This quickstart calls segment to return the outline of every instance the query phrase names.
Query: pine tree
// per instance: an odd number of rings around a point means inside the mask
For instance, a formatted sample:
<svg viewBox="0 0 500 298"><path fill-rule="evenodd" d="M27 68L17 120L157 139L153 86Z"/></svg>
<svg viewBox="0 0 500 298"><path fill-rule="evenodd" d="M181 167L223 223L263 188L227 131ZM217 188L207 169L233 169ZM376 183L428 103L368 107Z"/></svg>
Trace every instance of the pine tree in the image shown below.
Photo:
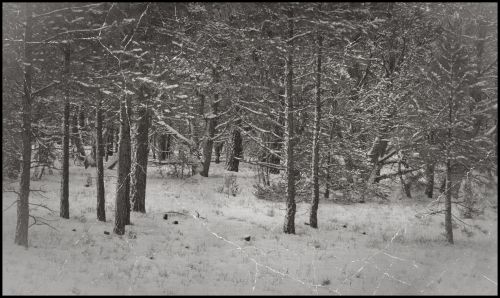
<svg viewBox="0 0 500 298"><path fill-rule="evenodd" d="M102 133L103 127L102 94L99 90L96 112L96 162L97 178L96 182L97 192L97 205L96 209L97 213L97 219L104 222L106 221L105 208L105 199L104 176L104 171L103 158L105 147L103 143L103 135Z"/></svg>
<svg viewBox="0 0 500 298"><path fill-rule="evenodd" d="M25 26L24 49L24 85L23 108L23 130L22 134L23 152L23 156L19 199L17 205L17 222L15 240L16 244L28 247L28 234L29 212L30 173L31 159L31 126L32 74L32 46L30 43L32 40L32 19L33 9L31 3L26 3L25 8L26 28Z"/></svg>

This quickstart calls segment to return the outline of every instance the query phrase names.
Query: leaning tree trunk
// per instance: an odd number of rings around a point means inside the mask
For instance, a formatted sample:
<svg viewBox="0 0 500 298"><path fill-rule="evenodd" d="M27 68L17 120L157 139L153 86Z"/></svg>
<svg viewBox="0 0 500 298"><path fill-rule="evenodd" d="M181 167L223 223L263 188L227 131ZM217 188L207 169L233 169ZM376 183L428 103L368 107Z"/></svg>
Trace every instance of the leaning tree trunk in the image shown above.
<svg viewBox="0 0 500 298"><path fill-rule="evenodd" d="M24 85L23 108L22 116L23 120L22 140L23 146L23 156L19 199L17 205L17 221L15 239L16 244L28 247L29 206L31 151L31 115L32 69L32 45L30 44L32 37L32 3L26 3L26 9L25 13L26 17L26 22L24 44Z"/></svg>
<svg viewBox="0 0 500 298"><path fill-rule="evenodd" d="M292 63L293 59L293 38L293 12L291 8L287 13L288 19L288 29L287 54L285 69L286 82L285 97L285 118L286 116L285 126L286 165L287 190L286 211L285 219L283 229L285 233L295 234L295 215L296 211L295 194L295 180L294 157L294 122L293 111L294 107L293 102L293 67Z"/></svg>
<svg viewBox="0 0 500 298"><path fill-rule="evenodd" d="M230 147L226 149L228 151L226 165L226 170L231 171L238 172L239 168L239 162L242 157L242 152L243 152L241 132L239 127L241 123L241 119L240 118L235 122L235 126L232 131L231 136Z"/></svg>
<svg viewBox="0 0 500 298"><path fill-rule="evenodd" d="M206 139L203 150L203 168L200 174L201 176L208 177L209 170L212 156L212 152L215 134L215 130L217 123L217 118L219 99L219 95L217 92L214 96L214 100L211 105L212 113L211 117L209 117L208 122L206 134ZM219 81L219 75L216 69L213 70L214 82L216 85Z"/></svg>
<svg viewBox="0 0 500 298"><path fill-rule="evenodd" d="M309 223L312 228L318 228L317 217L317 213L319 202L319 143L321 112L321 57L322 37L318 30L317 35L317 58L316 81L316 94L315 111L314 128L312 150L312 174L313 190L311 208Z"/></svg>
<svg viewBox="0 0 500 298"><path fill-rule="evenodd" d="M139 121L137 130L136 141L137 146L136 153L136 162L134 172L135 182L132 188L132 193L133 211L145 213L146 177L147 173L148 151L149 118L150 119L148 107L141 107L139 111Z"/></svg>
<svg viewBox="0 0 500 298"><path fill-rule="evenodd" d="M103 128L102 102L101 95L99 95L98 104L96 111L96 154L97 176L96 187L97 185L97 219L104 222L106 221L105 210L105 198L104 177L104 173L103 156L105 153L105 147L103 143L103 136L102 132Z"/></svg>
<svg viewBox="0 0 500 298"><path fill-rule="evenodd" d="M127 110L127 106L131 102L127 99L122 99L120 103L120 132L118 156L118 173L116 197L115 210L115 218L114 233L122 236L125 232L125 225L129 224L130 220L130 210L126 210L130 207L129 192L130 170L130 128Z"/></svg>
<svg viewBox="0 0 500 298"><path fill-rule="evenodd" d="M62 172L61 188L60 207L60 216L63 218L69 219L69 153L70 127L70 107L69 90L66 83L65 85L64 83L65 89L64 119L63 122L64 131L63 142L63 149ZM70 60L71 50L70 45L65 46L64 59L64 74L63 78L66 80L68 79L70 70Z"/></svg>

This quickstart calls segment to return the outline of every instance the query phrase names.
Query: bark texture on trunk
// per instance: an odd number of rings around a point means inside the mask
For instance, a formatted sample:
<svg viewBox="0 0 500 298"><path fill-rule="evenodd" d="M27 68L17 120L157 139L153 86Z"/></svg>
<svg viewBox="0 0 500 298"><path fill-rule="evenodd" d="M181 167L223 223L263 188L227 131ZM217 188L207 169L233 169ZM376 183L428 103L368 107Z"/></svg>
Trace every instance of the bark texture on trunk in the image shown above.
<svg viewBox="0 0 500 298"><path fill-rule="evenodd" d="M309 223L312 228L318 228L317 212L319 203L319 143L321 112L321 56L322 38L319 32L317 34L317 55L316 84L316 94L315 111L314 128L312 150L312 176L313 188L311 208Z"/></svg>
<svg viewBox="0 0 500 298"><path fill-rule="evenodd" d="M446 150L446 183L445 214L445 230L447 241L451 244L453 244L453 238L452 215L452 205L451 201L452 197L452 189L453 185L452 176L451 151L452 139L453 111L453 103L454 93L451 89L450 94L448 101L448 122ZM450 75L453 76L453 71Z"/></svg>
<svg viewBox="0 0 500 298"><path fill-rule="evenodd" d="M214 96L214 100L211 106L212 114L207 121L208 121L207 129L205 138L205 142L203 150L203 169L201 173L200 172L201 176L208 177L209 170L211 161L214 141L215 134L215 130L217 123L217 117L219 101L219 95L217 92ZM218 84L219 80L219 75L218 71L214 69L213 71L214 79L214 83Z"/></svg>
<svg viewBox="0 0 500 298"><path fill-rule="evenodd" d="M83 161L85 160L86 155L85 150L83 145L79 127L79 120L78 122L79 116L79 109L75 107L74 111L72 125L72 141L77 151L77 156L78 160Z"/></svg>
<svg viewBox="0 0 500 298"><path fill-rule="evenodd" d="M435 164L433 163L428 163L426 164L425 173L426 181L425 194L428 198L432 198L433 197L434 185L434 172Z"/></svg>
<svg viewBox="0 0 500 298"><path fill-rule="evenodd" d="M64 218L69 219L69 154L70 126L69 122L70 114L70 106L69 91L67 87L65 89L65 101L63 127L64 127L63 142L63 149L62 172L61 188L60 207L60 217ZM64 57L64 73L65 73L64 77L66 81L69 76L70 68L70 47L69 45L65 48Z"/></svg>
<svg viewBox="0 0 500 298"><path fill-rule="evenodd" d="M449 157L446 164L446 187L445 210L445 229L447 241L451 244L453 244L453 238L452 217L452 206L451 201L452 197L452 193L451 170L451 163L449 159Z"/></svg>
<svg viewBox="0 0 500 298"><path fill-rule="evenodd" d="M127 110L127 106L130 102L129 99L122 99L120 103L120 132L118 156L118 173L116 197L115 210L115 218L114 233L122 236L125 232L125 225L130 224L130 205L129 194L130 172L130 128Z"/></svg>
<svg viewBox="0 0 500 298"><path fill-rule="evenodd" d="M293 10L289 9L287 12L288 20L288 36L289 40L287 43L287 55L285 69L286 84L285 95L285 118L286 116L285 133L286 159L287 198L286 203L286 214L283 229L284 233L295 234L295 215L296 211L295 192L295 179L294 156L294 120L293 111L294 107L293 98L293 40L291 39L293 36Z"/></svg>
<svg viewBox="0 0 500 298"><path fill-rule="evenodd" d="M242 143L242 139L240 130L239 126L241 125L241 119L239 119L235 122L235 126L231 134L231 138L229 146L226 150L228 151L226 165L226 169L230 171L239 172L239 162L242 157L243 150Z"/></svg>
<svg viewBox="0 0 500 298"><path fill-rule="evenodd" d="M129 96L127 96L125 101L126 105L125 107L127 123L127 131L126 129L127 137L125 138L128 151L126 162L128 169L125 181L126 193L126 201L125 199L126 207L126 215L125 224L130 226L131 199L130 201L130 189L132 174L132 167L131 169L132 158L131 129L132 113L131 100Z"/></svg>
<svg viewBox="0 0 500 298"><path fill-rule="evenodd" d="M223 142L219 142L215 144L215 163L218 164L220 163L220 158L222 150L224 144Z"/></svg>
<svg viewBox="0 0 500 298"><path fill-rule="evenodd" d="M96 155L97 175L97 179L96 183L97 189L97 219L104 222L106 221L105 210L105 198L104 177L104 173L103 156L105 153L103 141L103 133L102 135L103 126L102 101L101 96L98 100L98 105L96 111Z"/></svg>
<svg viewBox="0 0 500 298"><path fill-rule="evenodd" d="M274 140L271 145L271 149L275 152L280 153L282 148L282 143L283 139L278 138L274 136ZM280 157L277 156L273 154L269 154L267 159L263 161L268 162L272 164L279 165L280 165L281 161ZM283 134L282 128L277 126L274 126L274 133L277 135L282 136ZM270 167L269 169L269 173L274 174L279 174L280 172L279 168L277 167ZM283 120L279 121L283 123ZM279 118L278 121L280 120Z"/></svg>
<svg viewBox="0 0 500 298"><path fill-rule="evenodd" d="M144 107L139 110L139 121L137 130L136 141L137 146L136 153L136 163L134 171L135 183L133 187L133 193L132 197L133 207L133 211L145 213L146 177L147 173L148 151L148 139L150 120L149 110L148 107Z"/></svg>
<svg viewBox="0 0 500 298"><path fill-rule="evenodd" d="M19 199L17 205L17 221L15 239L16 244L28 247L28 235L29 213L30 172L31 158L31 112L32 72L32 45L30 44L32 37L32 3L26 3L25 11L26 21L24 44L24 85L23 108L22 118L23 122L22 136L23 150L22 156L23 156Z"/></svg>

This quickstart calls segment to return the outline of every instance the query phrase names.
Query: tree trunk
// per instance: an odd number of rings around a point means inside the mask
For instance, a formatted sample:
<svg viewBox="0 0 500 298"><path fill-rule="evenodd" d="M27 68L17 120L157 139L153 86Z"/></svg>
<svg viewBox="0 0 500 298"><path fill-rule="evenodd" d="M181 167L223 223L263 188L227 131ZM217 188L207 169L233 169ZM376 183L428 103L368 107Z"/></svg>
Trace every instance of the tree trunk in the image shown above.
<svg viewBox="0 0 500 298"><path fill-rule="evenodd" d="M466 177L464 183L463 193L464 197L464 206L463 217L469 219L473 218L474 204L474 199L473 194L472 185L470 177Z"/></svg>
<svg viewBox="0 0 500 298"><path fill-rule="evenodd" d="M425 194L428 198L432 198L433 197L434 183L434 172L435 164L433 163L427 163L426 166L425 171L426 181Z"/></svg>
<svg viewBox="0 0 500 298"><path fill-rule="evenodd" d="M107 163L109 156L113 156L114 133L114 129L113 124L108 122L107 127L106 133L104 138L106 142L105 145L105 154L106 152L105 159Z"/></svg>
<svg viewBox="0 0 500 298"><path fill-rule="evenodd" d="M411 198L411 184L406 180L402 171L401 165L403 162L404 161L399 161L398 164L398 171L401 184L401 186L407 198Z"/></svg>
<svg viewBox="0 0 500 298"><path fill-rule="evenodd" d="M167 136L166 134L162 134L159 138L159 154L158 152L159 161L161 161L166 160L167 156Z"/></svg>
<svg viewBox="0 0 500 298"><path fill-rule="evenodd" d="M275 152L280 152L281 150L282 144L281 146L282 139L280 139L276 137L274 137L274 141L271 145L271 149ZM281 161L279 157L273 154L269 154L268 156L268 160L263 160L266 162L277 165L280 165ZM279 168L277 167L270 167L269 169L269 173L274 174L279 174L280 172ZM274 133L278 135L282 135L282 133L281 128L276 125L275 127L274 125Z"/></svg>
<svg viewBox="0 0 500 298"><path fill-rule="evenodd" d="M192 139L194 145L190 148L190 153L192 156L200 154L199 153L199 136L197 119L196 118L189 121L189 125L191 133L191 141ZM200 101L198 111L198 115L201 119L203 117L204 113L205 95L201 94L197 89L196 94ZM192 175L195 175L199 169L198 165L195 164L191 166Z"/></svg>
<svg viewBox="0 0 500 298"><path fill-rule="evenodd" d="M22 132L23 154L19 199L17 205L17 221L15 239L16 244L28 247L28 235L29 213L30 172L31 158L31 108L32 76L32 45L30 44L32 37L32 3L26 3L26 12L25 10L26 22L24 44L24 60L25 64L24 69L24 85L23 108L23 128Z"/></svg>
<svg viewBox="0 0 500 298"><path fill-rule="evenodd" d="M206 134L206 139L203 150L203 158L204 156L203 165L203 169L201 173L200 172L201 176L208 177L212 154L213 145L214 141L216 124L217 124L217 117L219 101L219 95L217 92L214 96L214 100L211 106L213 116L208 118L208 122ZM215 84L219 83L219 72L215 69L213 70L214 82Z"/></svg>
<svg viewBox="0 0 500 298"><path fill-rule="evenodd" d="M447 159L446 168L446 188L445 211L445 229L447 241L451 244L453 244L453 240L452 219L452 206L451 202L452 194L451 169L451 163L449 158Z"/></svg>
<svg viewBox="0 0 500 298"><path fill-rule="evenodd" d="M368 182L370 184L377 183L381 180L376 178L380 176L380 172L383 166L383 163L379 162L379 158L383 157L387 148L388 141L384 139L380 136L377 136L373 142L371 149L368 154L370 158L373 165L371 173Z"/></svg>
<svg viewBox="0 0 500 298"><path fill-rule="evenodd" d="M328 167L326 170L326 177L325 190L324 197L325 199L329 198L330 192L329 188L330 178L330 166L328 166ZM330 165L331 163L331 155L330 148L329 148L327 156L327 164Z"/></svg>
<svg viewBox="0 0 500 298"><path fill-rule="evenodd" d="M293 111L294 107L293 102L293 52L293 40L291 39L293 36L293 10L289 9L287 12L288 20L288 29L287 54L285 69L286 82L285 97L285 115L286 119L285 124L285 135L286 157L286 168L287 190L286 212L284 225L283 227L284 233L295 234L295 215L296 211L295 194L295 180L294 157L294 122Z"/></svg>
<svg viewBox="0 0 500 298"><path fill-rule="evenodd" d="M452 136L453 114L453 90L451 90L450 95L448 99L448 123L446 146L446 188L445 211L445 229L447 241L451 244L453 244L453 238L452 215L452 206L451 202L452 194L452 180L451 173L452 175L451 160L451 148ZM450 74L453 75L453 73Z"/></svg>
<svg viewBox="0 0 500 298"><path fill-rule="evenodd" d="M235 126L233 129L230 143L230 147L226 149L228 151L226 165L226 169L229 171L239 172L239 162L242 157L243 150L242 145L242 139L239 127L241 123L241 119L239 119L235 122Z"/></svg>
<svg viewBox="0 0 500 298"><path fill-rule="evenodd" d="M126 201L125 199L126 207L126 215L125 224L130 226L131 199L130 201L130 189L132 174L132 170L131 166L132 162L132 147L131 132L132 114L131 99L127 96L125 101L126 105L126 110L127 128L128 128L127 132L127 136L126 140L128 141L127 145L128 149L127 161L128 165L128 169L126 178L125 182L126 192Z"/></svg>
<svg viewBox="0 0 500 298"><path fill-rule="evenodd" d="M172 152L171 147L172 149L172 135L170 134L168 134L164 137L166 137L165 156L168 160L171 156Z"/></svg>
<svg viewBox="0 0 500 298"><path fill-rule="evenodd" d="M139 121L137 130L136 141L137 146L136 153L136 162L134 172L135 182L132 188L132 193L133 211L145 213L146 177L147 173L148 151L149 118L149 107L141 107L139 111Z"/></svg>
<svg viewBox="0 0 500 298"><path fill-rule="evenodd" d="M81 134L81 130L85 128L85 114L84 107L81 103L78 108L78 124Z"/></svg>
<svg viewBox="0 0 500 298"><path fill-rule="evenodd" d="M82 141L79 127L78 122L79 109L75 108L73 116L72 131L72 137L73 143L76 148L77 152L77 156L78 160L83 161L85 160L86 155L84 147Z"/></svg>
<svg viewBox="0 0 500 298"><path fill-rule="evenodd" d="M446 174L441 181L441 182L439 190L442 195L445 192L446 188Z"/></svg>
<svg viewBox="0 0 500 298"><path fill-rule="evenodd" d="M152 137L152 141L153 145L152 152L153 159L156 159L156 149L157 151L156 146L157 148L156 141L156 132L155 132Z"/></svg>
<svg viewBox="0 0 500 298"><path fill-rule="evenodd" d="M69 90L66 83L64 84L65 88L65 99L63 127L64 127L63 146L62 174L61 186L60 209L60 216L63 218L69 219L69 153L70 127L70 105ZM70 74L70 61L71 49L69 45L65 46L64 59L64 78L66 81Z"/></svg>
<svg viewBox="0 0 500 298"><path fill-rule="evenodd" d="M317 212L319 203L319 143L321 112L321 56L322 38L318 29L317 36L317 55L316 84L316 94L315 111L314 128L312 150L312 176L313 188L311 209L309 223L312 228L318 228L317 216Z"/></svg>
<svg viewBox="0 0 500 298"><path fill-rule="evenodd" d="M215 146L215 163L218 164L220 163L220 158L222 150L224 143L222 142L217 142Z"/></svg>
<svg viewBox="0 0 500 298"><path fill-rule="evenodd" d="M120 103L120 132L118 156L118 173L115 210L115 218L114 233L122 236L125 232L125 225L129 224L130 220L130 210L126 210L130 207L129 193L130 171L130 128L127 110L130 100L128 99L122 99Z"/></svg>
<svg viewBox="0 0 500 298"><path fill-rule="evenodd" d="M118 153L119 147L119 136L120 132L119 129L114 130L114 132L115 132L113 136L114 149L114 153Z"/></svg>
<svg viewBox="0 0 500 298"><path fill-rule="evenodd" d="M105 210L105 199L104 176L104 167L103 162L104 148L102 131L103 129L102 101L101 94L99 96L97 109L96 110L96 154L97 176L96 187L97 185L97 219L104 222L106 221Z"/></svg>

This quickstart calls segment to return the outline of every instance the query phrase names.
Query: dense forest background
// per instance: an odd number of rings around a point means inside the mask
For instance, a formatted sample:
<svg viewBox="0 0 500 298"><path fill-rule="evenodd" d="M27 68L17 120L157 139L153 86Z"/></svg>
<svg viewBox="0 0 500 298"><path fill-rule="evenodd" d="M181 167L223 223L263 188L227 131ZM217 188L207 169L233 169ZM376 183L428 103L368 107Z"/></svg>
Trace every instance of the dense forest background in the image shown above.
<svg viewBox="0 0 500 298"><path fill-rule="evenodd" d="M383 200L389 195L385 181L396 181L409 199L418 191L438 201L444 198L445 208L434 212L444 214L447 241L453 243L452 220L473 217L477 209L477 186L492 183L497 178L497 3L133 3L3 3L3 56L2 95L3 141L2 178L18 181L16 244L27 246L30 217L37 223L44 222L30 215L30 181L39 179L54 169L61 172L60 217L69 219L69 162L97 169L97 219L106 222L104 168L116 166L118 173L113 233L122 235L130 221L130 211L146 212L146 175L148 166L163 163L189 167L189 175L210 176L211 163L224 161L227 171L237 172L242 162L257 165L259 178L255 193L258 198L276 198L287 202L283 233L295 233L296 202L302 199L311 203L309 226L316 228L323 223L317 215L320 199L340 190L351 201ZM464 214L452 214L452 204L458 204ZM278 182L269 178L279 174Z"/></svg>

